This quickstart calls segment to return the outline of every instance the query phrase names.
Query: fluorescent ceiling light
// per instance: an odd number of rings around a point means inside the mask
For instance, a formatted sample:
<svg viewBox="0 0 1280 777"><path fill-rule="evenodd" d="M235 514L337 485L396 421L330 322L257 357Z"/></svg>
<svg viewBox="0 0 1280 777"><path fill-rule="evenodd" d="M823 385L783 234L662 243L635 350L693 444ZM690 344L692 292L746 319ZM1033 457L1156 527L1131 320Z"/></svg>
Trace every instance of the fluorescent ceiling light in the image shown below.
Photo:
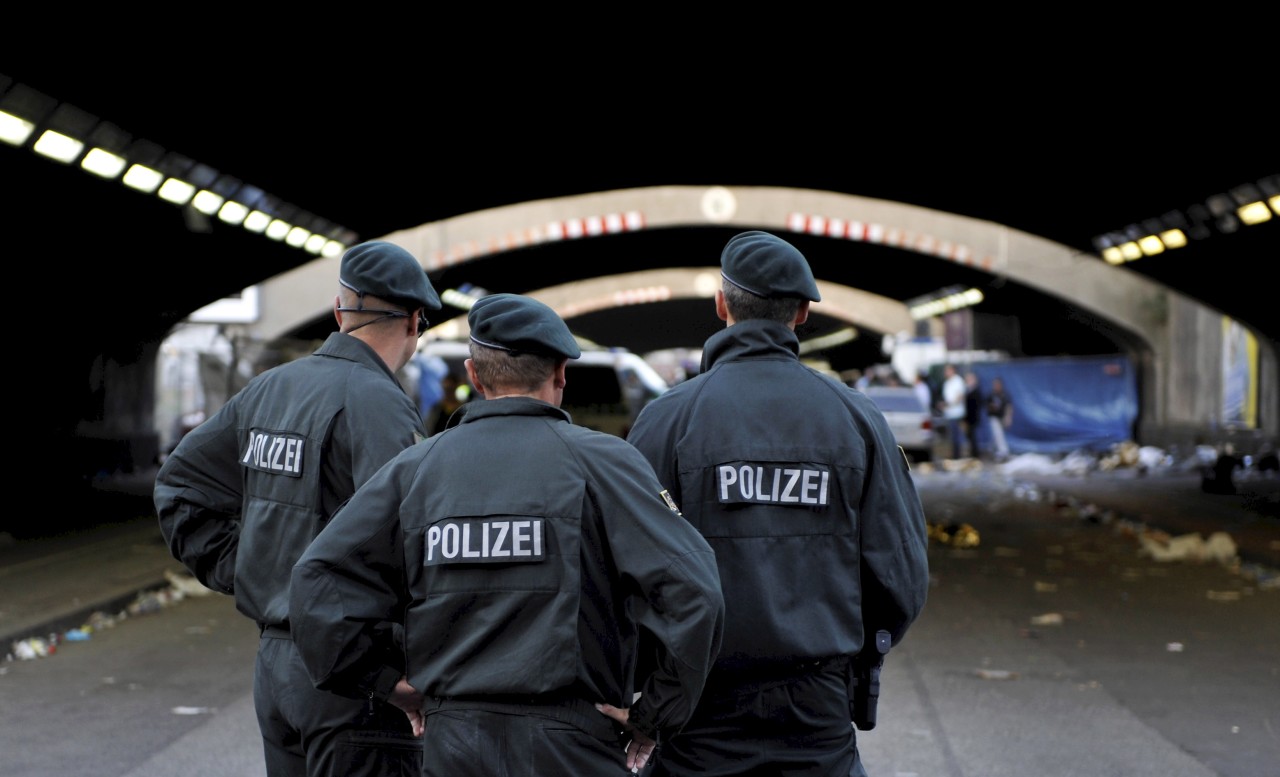
<svg viewBox="0 0 1280 777"><path fill-rule="evenodd" d="M1241 221L1249 226L1267 221L1271 218L1271 213L1261 200L1244 205L1237 209L1237 214Z"/></svg>
<svg viewBox="0 0 1280 777"><path fill-rule="evenodd" d="M218 217L223 221L230 224L240 224L244 221L248 214L249 210L246 206L232 200L228 200L221 207L218 212Z"/></svg>
<svg viewBox="0 0 1280 777"><path fill-rule="evenodd" d="M1141 258L1142 254L1141 249L1136 242L1129 241L1119 246L1122 256L1127 261L1132 261Z"/></svg>
<svg viewBox="0 0 1280 777"><path fill-rule="evenodd" d="M261 233L265 231L271 220L269 216L261 211L253 210L245 219L243 226L246 230L256 233Z"/></svg>
<svg viewBox="0 0 1280 777"><path fill-rule="evenodd" d="M310 253L319 255L327 240L323 235L313 234L304 242L303 248Z"/></svg>
<svg viewBox="0 0 1280 777"><path fill-rule="evenodd" d="M1180 248L1186 246L1188 241L1186 236L1181 229L1171 229L1160 233L1159 237L1166 247L1172 249Z"/></svg>
<svg viewBox="0 0 1280 777"><path fill-rule="evenodd" d="M46 130L34 144L33 149L38 153L64 163L69 162L78 157L84 148L84 143L61 133L51 130Z"/></svg>
<svg viewBox="0 0 1280 777"><path fill-rule="evenodd" d="M192 201L193 207L205 214L211 216L215 215L225 201L225 198L206 189L196 193Z"/></svg>
<svg viewBox="0 0 1280 777"><path fill-rule="evenodd" d="M1124 263L1124 258L1119 248L1114 246L1106 249L1101 253L1103 258L1108 264L1117 265Z"/></svg>
<svg viewBox="0 0 1280 777"><path fill-rule="evenodd" d="M274 219L269 224L265 232L266 237L275 240L282 240L289 232L293 228L291 225L279 219Z"/></svg>
<svg viewBox="0 0 1280 777"><path fill-rule="evenodd" d="M107 179L113 179L119 176L124 169L127 163L124 158L100 148L95 147L89 151L81 162L81 168Z"/></svg>
<svg viewBox="0 0 1280 777"><path fill-rule="evenodd" d="M175 178L169 178L162 185L157 193L162 199L178 205L184 205L191 200L196 191L195 187L189 183Z"/></svg>
<svg viewBox="0 0 1280 777"><path fill-rule="evenodd" d="M0 139L15 146L24 144L34 130L35 126L32 122L0 110Z"/></svg>
<svg viewBox="0 0 1280 777"><path fill-rule="evenodd" d="M328 240L325 244L321 252L322 256L329 258L340 255L344 250L344 246L337 241L332 240Z"/></svg>
<svg viewBox="0 0 1280 777"><path fill-rule="evenodd" d="M125 174L122 180L126 185L146 193L152 193L159 187L163 180L162 174L155 170L140 164L133 164Z"/></svg>
<svg viewBox="0 0 1280 777"><path fill-rule="evenodd" d="M312 233L308 230L295 226L288 233L285 238L285 242L289 245L295 247L301 247Z"/></svg>
<svg viewBox="0 0 1280 777"><path fill-rule="evenodd" d="M1153 256L1163 252L1166 248L1158 237L1154 235L1148 235L1139 239L1138 244L1143 254L1149 256Z"/></svg>

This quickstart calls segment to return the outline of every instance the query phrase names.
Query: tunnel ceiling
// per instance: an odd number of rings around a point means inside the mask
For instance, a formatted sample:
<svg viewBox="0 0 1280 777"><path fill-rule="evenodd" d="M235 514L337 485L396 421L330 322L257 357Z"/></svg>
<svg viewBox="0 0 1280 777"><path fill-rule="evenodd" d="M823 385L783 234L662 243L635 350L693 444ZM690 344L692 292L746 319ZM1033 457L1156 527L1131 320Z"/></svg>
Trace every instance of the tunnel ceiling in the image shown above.
<svg viewBox="0 0 1280 777"><path fill-rule="evenodd" d="M1275 152L1241 142L1230 112L1249 113L1248 105L1221 105L1213 118L1178 125L1116 126L1069 100L1009 103L1007 96L972 94L969 114L985 120L957 121L923 111L851 112L847 104L760 98L749 111L732 95L708 93L668 99L642 94L603 99L521 92L518 74L501 92L425 79L408 69L357 81L335 63L308 65L307 76L287 79L289 100L188 65L183 71L110 65L64 70L0 61L0 85L7 77L253 186L367 239L474 211L540 199L627 188L668 185L778 186L817 189L903 202L1007 225L1093 254L1093 236L1189 207L1280 172ZM87 300L113 316L82 349L116 349L127 359L131 342L159 337L192 310L311 259L311 254L224 225L193 220L174 206L0 143L0 164L11 201L4 220L10 257L24 274L56 273L58 302ZM856 256L857 272L843 274L839 282L902 300L955 283L976 284L987 292L984 314L1016 323L1032 350L1048 353L1106 350L1109 334L1069 304L961 266L880 246L792 235L818 268ZM724 242L737 226L650 231L522 249L437 272L432 278L440 288L468 283L493 291L529 291L578 278L656 267L714 265ZM1244 321L1273 341L1280 333L1269 268L1280 255L1280 219L1227 234L1218 230L1185 248L1124 266ZM709 304L683 301L589 313L572 324L595 341L642 351L684 332L686 344L695 345L718 327ZM815 320L814 331L837 325Z"/></svg>

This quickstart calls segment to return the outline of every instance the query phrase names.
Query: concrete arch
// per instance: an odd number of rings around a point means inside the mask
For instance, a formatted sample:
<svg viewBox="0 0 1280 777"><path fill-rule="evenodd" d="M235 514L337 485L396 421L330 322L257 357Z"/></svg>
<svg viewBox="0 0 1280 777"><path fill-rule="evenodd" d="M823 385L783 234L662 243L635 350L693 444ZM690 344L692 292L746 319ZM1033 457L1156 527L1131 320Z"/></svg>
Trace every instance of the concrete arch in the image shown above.
<svg viewBox="0 0 1280 777"><path fill-rule="evenodd" d="M408 247L430 271L530 245L654 228L718 225L801 233L891 246L955 262L1018 281L1126 328L1151 347L1141 363L1145 427L1174 433L1216 422L1224 391L1220 371L1223 315L1176 291L1052 241L991 222L901 203L831 192L781 187L662 186L610 191L528 202L472 213L395 232L382 237ZM339 259L318 259L261 284L262 315L250 335L271 340L317 316L318 310L297 300L324 299L331 291ZM1274 406L1277 393L1276 356L1269 343L1260 337L1258 369L1264 407ZM1200 344L1197 353L1185 353L1189 334ZM1276 433L1277 419L1265 419L1268 433Z"/></svg>
<svg viewBox="0 0 1280 777"><path fill-rule="evenodd" d="M697 268L670 268L598 277L532 291L528 295L547 304L563 317L568 318L611 307L651 303L680 298L711 298L720 285L719 267ZM890 333L908 330L914 323L904 303L883 296L826 281L818 281L822 301L812 304L811 310L855 326ZM430 328L428 335L444 339L465 338L469 330L463 315Z"/></svg>

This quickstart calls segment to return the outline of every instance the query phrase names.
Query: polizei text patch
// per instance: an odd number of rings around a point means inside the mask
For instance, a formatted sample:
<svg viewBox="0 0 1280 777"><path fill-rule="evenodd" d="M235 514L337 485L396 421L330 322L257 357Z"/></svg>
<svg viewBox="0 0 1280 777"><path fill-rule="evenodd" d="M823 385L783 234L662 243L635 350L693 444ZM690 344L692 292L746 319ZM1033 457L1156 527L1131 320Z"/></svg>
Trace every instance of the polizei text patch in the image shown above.
<svg viewBox="0 0 1280 777"><path fill-rule="evenodd" d="M486 518L482 519L448 519L432 525L425 532L424 565L490 563L536 562L545 560L544 538L544 520L540 518Z"/></svg>
<svg viewBox="0 0 1280 777"><path fill-rule="evenodd" d="M740 503L762 503L811 507L826 507L829 503L829 469L814 465L737 462L718 465L716 471L718 501L723 504Z"/></svg>

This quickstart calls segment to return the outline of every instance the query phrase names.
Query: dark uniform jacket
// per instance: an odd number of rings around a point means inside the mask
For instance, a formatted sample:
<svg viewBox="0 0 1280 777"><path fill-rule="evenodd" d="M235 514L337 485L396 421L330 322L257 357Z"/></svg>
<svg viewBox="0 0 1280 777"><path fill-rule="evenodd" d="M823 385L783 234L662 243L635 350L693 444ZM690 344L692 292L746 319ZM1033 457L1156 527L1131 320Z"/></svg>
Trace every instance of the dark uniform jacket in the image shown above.
<svg viewBox="0 0 1280 777"><path fill-rule="evenodd" d="M620 438L572 424L565 411L537 399L510 397L466 403L441 433L399 455L354 495L295 565L292 587L295 641L317 686L337 690L371 674L378 655L370 649L369 628L387 613L404 611L409 683L429 697L526 699L574 697L631 709L630 721L650 737L683 726L696 704L719 643L724 609L713 553L705 541L677 515L645 460ZM641 661L655 667L638 688L633 681Z"/></svg>
<svg viewBox="0 0 1280 777"><path fill-rule="evenodd" d="M325 524L334 510L391 457L425 436L415 404L371 347L350 335L334 332L316 352L258 375L214 415L183 437L159 470L153 495L161 530L173 554L208 588L235 595L237 610L262 625L288 625L288 590L292 565Z"/></svg>
<svg viewBox="0 0 1280 777"><path fill-rule="evenodd" d="M928 585L926 523L909 468L881 412L863 393L800 363L795 333L779 322L742 321L710 337L704 347L703 372L647 404L627 438L647 457L687 518L708 540L715 551L726 601L726 628L715 672L771 672L800 662L857 655L867 634L886 628L897 644L924 606Z"/></svg>

